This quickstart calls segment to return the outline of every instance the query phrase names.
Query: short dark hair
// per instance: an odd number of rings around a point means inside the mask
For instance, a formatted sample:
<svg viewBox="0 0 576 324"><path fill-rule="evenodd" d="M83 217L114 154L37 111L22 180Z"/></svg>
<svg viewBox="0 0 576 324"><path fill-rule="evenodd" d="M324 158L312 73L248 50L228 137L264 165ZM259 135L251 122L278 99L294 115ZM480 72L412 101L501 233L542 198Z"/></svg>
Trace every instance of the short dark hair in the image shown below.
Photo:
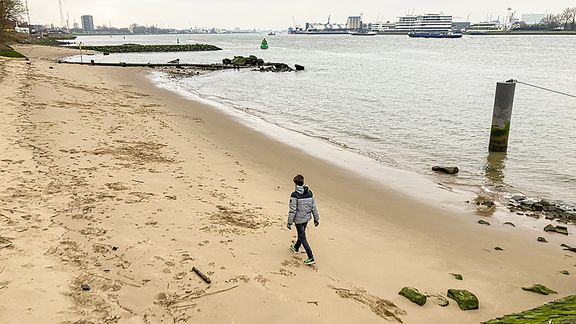
<svg viewBox="0 0 576 324"><path fill-rule="evenodd" d="M300 174L296 175L293 179L293 182L297 185L301 186L304 185L304 177L301 175Z"/></svg>

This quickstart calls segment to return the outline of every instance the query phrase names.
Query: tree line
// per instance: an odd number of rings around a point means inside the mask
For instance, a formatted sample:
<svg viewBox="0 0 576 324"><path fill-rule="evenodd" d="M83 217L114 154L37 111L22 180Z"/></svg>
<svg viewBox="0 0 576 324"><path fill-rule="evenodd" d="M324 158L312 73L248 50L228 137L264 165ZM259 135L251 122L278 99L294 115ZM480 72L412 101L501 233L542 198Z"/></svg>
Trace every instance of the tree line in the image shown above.
<svg viewBox="0 0 576 324"><path fill-rule="evenodd" d="M5 30L13 28L15 24L21 17L24 12L24 7L21 0L0 0L0 40L4 39Z"/></svg>
<svg viewBox="0 0 576 324"><path fill-rule="evenodd" d="M558 14L547 14L544 18L541 23L548 30L554 30L561 29L575 31L576 29L576 7L571 8L567 8L562 12Z"/></svg>

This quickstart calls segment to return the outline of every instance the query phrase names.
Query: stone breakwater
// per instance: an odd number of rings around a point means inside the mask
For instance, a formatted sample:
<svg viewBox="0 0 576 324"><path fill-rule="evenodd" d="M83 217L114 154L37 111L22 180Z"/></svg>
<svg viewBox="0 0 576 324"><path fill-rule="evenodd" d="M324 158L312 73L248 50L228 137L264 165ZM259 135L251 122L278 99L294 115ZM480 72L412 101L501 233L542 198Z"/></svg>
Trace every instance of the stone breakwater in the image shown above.
<svg viewBox="0 0 576 324"><path fill-rule="evenodd" d="M91 46L82 46L81 49L109 53L132 53L155 52L174 52L197 51L218 51L223 49L216 46L207 44L203 44L161 45L153 45L131 44L125 44L121 45L113 45ZM80 49L80 46L73 46L69 48Z"/></svg>
<svg viewBox="0 0 576 324"><path fill-rule="evenodd" d="M523 195L514 195L509 199L507 207L511 212L515 212L520 215L525 215L530 217L539 218L543 216L547 219L567 223L569 222L576 223L576 206L570 205L564 203L545 199L529 198Z"/></svg>
<svg viewBox="0 0 576 324"><path fill-rule="evenodd" d="M256 55L251 55L246 57L242 56L234 56L231 60L230 58L226 58L222 60L222 64L225 65L233 66L238 68L243 67L249 67L258 68L254 71L267 72L284 72L301 71L305 69L305 67L301 65L296 64L294 69L287 64L283 63L266 62L262 59L255 56Z"/></svg>

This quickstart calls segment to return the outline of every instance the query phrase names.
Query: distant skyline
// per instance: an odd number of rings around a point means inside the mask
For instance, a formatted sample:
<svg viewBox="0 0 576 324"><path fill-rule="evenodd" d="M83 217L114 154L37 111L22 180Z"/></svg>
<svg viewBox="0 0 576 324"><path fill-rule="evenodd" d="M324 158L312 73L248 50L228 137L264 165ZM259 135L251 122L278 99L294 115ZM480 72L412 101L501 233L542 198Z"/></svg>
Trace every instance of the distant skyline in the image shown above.
<svg viewBox="0 0 576 324"><path fill-rule="evenodd" d="M538 1L534 0L512 0L508 1L490 0L466 3L462 1L448 0L427 1L423 0L404 1L368 0L360 2L341 2L322 0L316 1L294 0L289 1L265 0L202 0L62 0L64 20L69 16L69 26L72 27L74 22L80 24L80 15L93 15L95 26L110 25L117 27L126 27L134 22L140 25L157 25L162 28L186 29L192 27L215 27L232 29L238 27L244 29L250 28L284 30L293 24L293 17L297 25L303 25L307 22L325 22L330 14L333 23L345 23L348 16L363 14L364 22L387 21L396 21L397 17L409 13L437 13L441 12L454 16L457 21L466 20L469 14L472 22L488 20L491 15L493 19L504 16L508 7L512 8L518 18L523 14L534 13L558 13L568 7L576 6L573 0ZM60 27L59 0L28 0L32 24L53 24Z"/></svg>

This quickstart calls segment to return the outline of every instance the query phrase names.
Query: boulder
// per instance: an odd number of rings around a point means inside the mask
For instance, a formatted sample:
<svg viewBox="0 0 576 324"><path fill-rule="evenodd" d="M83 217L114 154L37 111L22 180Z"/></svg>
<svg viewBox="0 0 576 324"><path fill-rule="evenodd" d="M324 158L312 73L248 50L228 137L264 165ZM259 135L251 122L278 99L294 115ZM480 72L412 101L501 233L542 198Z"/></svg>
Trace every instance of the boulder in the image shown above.
<svg viewBox="0 0 576 324"><path fill-rule="evenodd" d="M467 290L459 289L449 289L447 295L450 298L454 299L457 303L461 310L470 310L479 308L479 301L477 297L471 292Z"/></svg>
<svg viewBox="0 0 576 324"><path fill-rule="evenodd" d="M513 227L515 227L515 224L511 222L505 222L504 225L509 225Z"/></svg>
<svg viewBox="0 0 576 324"><path fill-rule="evenodd" d="M545 225L544 231L551 232L556 232L556 227L550 224L546 226Z"/></svg>
<svg viewBox="0 0 576 324"><path fill-rule="evenodd" d="M246 65L254 66L258 65L258 58L256 56L252 55L251 55L247 58L246 59Z"/></svg>
<svg viewBox="0 0 576 324"><path fill-rule="evenodd" d="M436 299L436 302L439 306L444 307L448 306L449 305L449 301L445 297L440 294L435 294L437 295L426 295L426 297Z"/></svg>
<svg viewBox="0 0 576 324"><path fill-rule="evenodd" d="M541 284L535 284L529 287L522 287L522 290L528 291L544 295L554 294L558 293L557 292Z"/></svg>
<svg viewBox="0 0 576 324"><path fill-rule="evenodd" d="M543 237L538 237L537 240L538 242L542 242L547 243L548 241Z"/></svg>
<svg viewBox="0 0 576 324"><path fill-rule="evenodd" d="M301 71L305 70L305 67L301 65L297 64L295 64L295 67L296 71Z"/></svg>
<svg viewBox="0 0 576 324"><path fill-rule="evenodd" d="M450 275L452 275L454 279L459 280L463 280L463 276L460 274L454 273L450 273Z"/></svg>
<svg viewBox="0 0 576 324"><path fill-rule="evenodd" d="M511 199L517 202L524 200L527 198L525 195L520 194L516 194L512 196Z"/></svg>
<svg viewBox="0 0 576 324"><path fill-rule="evenodd" d="M568 230L566 226L562 226L558 225L556 227L556 232L561 234L568 235Z"/></svg>
<svg viewBox="0 0 576 324"><path fill-rule="evenodd" d="M232 64L232 60L228 58L225 58L222 60L222 64L228 65Z"/></svg>
<svg viewBox="0 0 576 324"><path fill-rule="evenodd" d="M503 248L496 246L494 249L494 250L499 251L503 251Z"/></svg>
<svg viewBox="0 0 576 324"><path fill-rule="evenodd" d="M550 232L554 232L566 235L569 235L568 230L566 226L559 226L561 225L555 226L548 224L544 229L544 231Z"/></svg>
<svg viewBox="0 0 576 324"><path fill-rule="evenodd" d="M274 66L276 70L276 72L288 72L292 71L292 68L286 64L284 63L274 63Z"/></svg>
<svg viewBox="0 0 576 324"><path fill-rule="evenodd" d="M437 295L435 296L437 300L437 304L442 307L445 307L449 305L449 301L443 296L439 295Z"/></svg>
<svg viewBox="0 0 576 324"><path fill-rule="evenodd" d="M405 297L411 301L421 306L422 306L426 303L427 297L423 294L419 292L416 288L408 287L403 287L399 292L398 294Z"/></svg>
<svg viewBox="0 0 576 324"><path fill-rule="evenodd" d="M490 223L486 221L482 220L480 220L476 223L483 225L487 225L490 226Z"/></svg>
<svg viewBox="0 0 576 324"><path fill-rule="evenodd" d="M262 72L289 72L294 71L291 67L284 63L266 63L265 66L260 68L261 73Z"/></svg>
<svg viewBox="0 0 576 324"><path fill-rule="evenodd" d="M454 167L438 166L433 166L432 169L433 171L440 172L448 174L457 174L459 171L458 167Z"/></svg>
<svg viewBox="0 0 576 324"><path fill-rule="evenodd" d="M235 56L231 61L232 64L234 65L241 66L245 66L246 64L246 58L242 56Z"/></svg>
<svg viewBox="0 0 576 324"><path fill-rule="evenodd" d="M565 270L561 270L560 273L564 275L570 275L569 271Z"/></svg>

